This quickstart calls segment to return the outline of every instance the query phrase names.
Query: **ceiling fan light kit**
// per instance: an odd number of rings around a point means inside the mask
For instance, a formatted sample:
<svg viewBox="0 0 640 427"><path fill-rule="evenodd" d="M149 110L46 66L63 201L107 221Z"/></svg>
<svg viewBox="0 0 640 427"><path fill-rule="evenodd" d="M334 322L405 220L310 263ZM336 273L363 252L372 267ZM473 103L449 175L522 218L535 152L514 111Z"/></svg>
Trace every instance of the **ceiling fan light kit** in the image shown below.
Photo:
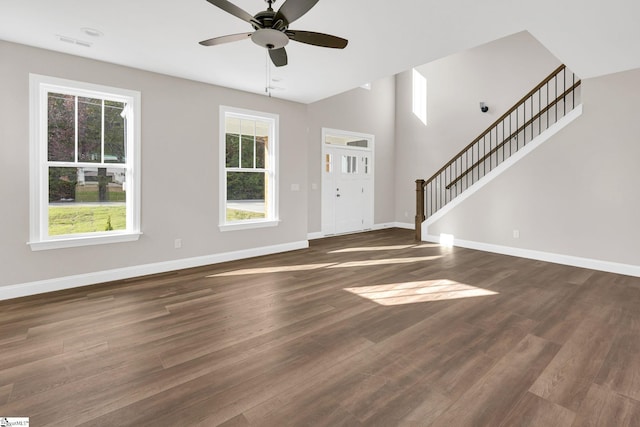
<svg viewBox="0 0 640 427"><path fill-rule="evenodd" d="M265 28L256 30L251 36L252 41L258 45L268 49L277 49L282 48L288 44L289 40L286 34L280 31L269 28Z"/></svg>
<svg viewBox="0 0 640 427"><path fill-rule="evenodd" d="M328 34L306 31L289 30L288 25L306 13L320 0L286 0L277 12L273 10L272 5L276 0L265 0L268 4L268 9L253 16L227 0L206 0L211 4L249 23L255 31L248 33L233 34L204 40L199 43L204 46L212 46L241 40L250 37L255 44L268 49L270 58L276 67L287 65L288 61L285 47L290 40L322 47L342 49L348 44L348 40Z"/></svg>

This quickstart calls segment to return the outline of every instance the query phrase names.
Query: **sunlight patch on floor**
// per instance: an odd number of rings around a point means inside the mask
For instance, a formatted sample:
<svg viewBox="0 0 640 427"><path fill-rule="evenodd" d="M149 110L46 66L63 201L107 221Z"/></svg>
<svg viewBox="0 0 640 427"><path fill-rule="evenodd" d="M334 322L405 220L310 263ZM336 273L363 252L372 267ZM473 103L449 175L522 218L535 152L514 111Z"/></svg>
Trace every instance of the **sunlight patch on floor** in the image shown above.
<svg viewBox="0 0 640 427"><path fill-rule="evenodd" d="M422 243L424 244L414 245L413 247L414 249L431 248L441 247L442 246L438 243Z"/></svg>
<svg viewBox="0 0 640 427"><path fill-rule="evenodd" d="M386 246L364 247L358 247L341 249L328 252L326 252L330 254L335 253L345 253L358 252L375 251L396 250L409 248L415 245L396 245L392 246Z"/></svg>
<svg viewBox="0 0 640 427"><path fill-rule="evenodd" d="M225 272L206 276L207 278L244 275L262 274L313 270L325 268L338 268L361 267L394 264L401 264L435 260L441 258L442 254L435 256L416 257L400 258L391 258L372 260L354 261L339 263L324 263L299 265L279 266L265 267L235 270Z"/></svg>
<svg viewBox="0 0 640 427"><path fill-rule="evenodd" d="M257 268L237 270L205 276L209 278L214 277L235 276L239 275L262 274L298 271L312 270L329 267L336 263L322 263L318 264L293 265L285 266L278 266Z"/></svg>
<svg viewBox="0 0 640 427"><path fill-rule="evenodd" d="M499 294L497 292L445 279L441 280L434 280L388 284L347 288L343 289L347 291L382 305L388 306L415 303L449 300L494 295Z"/></svg>
<svg viewBox="0 0 640 427"><path fill-rule="evenodd" d="M441 258L441 254L436 256L415 257L399 258L392 258L373 260L353 261L335 264L326 268L338 268L355 267L374 266L379 265L398 264L411 263L415 262L435 260Z"/></svg>

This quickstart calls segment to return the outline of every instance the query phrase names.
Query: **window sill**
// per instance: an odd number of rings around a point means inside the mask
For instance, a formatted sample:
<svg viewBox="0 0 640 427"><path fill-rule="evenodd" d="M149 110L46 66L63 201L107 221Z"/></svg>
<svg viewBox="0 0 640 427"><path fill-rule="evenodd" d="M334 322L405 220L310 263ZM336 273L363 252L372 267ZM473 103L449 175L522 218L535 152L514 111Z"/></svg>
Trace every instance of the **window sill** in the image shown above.
<svg viewBox="0 0 640 427"><path fill-rule="evenodd" d="M38 251L54 249L58 249L96 245L137 241L142 234L141 232L133 232L129 233L123 233L95 236L89 236L66 238L55 239L40 241L34 241L26 243L31 247L31 251Z"/></svg>
<svg viewBox="0 0 640 427"><path fill-rule="evenodd" d="M278 226L280 220L269 220L265 221L245 221L234 223L223 224L219 225L220 232L230 231L250 229L258 228L273 227Z"/></svg>

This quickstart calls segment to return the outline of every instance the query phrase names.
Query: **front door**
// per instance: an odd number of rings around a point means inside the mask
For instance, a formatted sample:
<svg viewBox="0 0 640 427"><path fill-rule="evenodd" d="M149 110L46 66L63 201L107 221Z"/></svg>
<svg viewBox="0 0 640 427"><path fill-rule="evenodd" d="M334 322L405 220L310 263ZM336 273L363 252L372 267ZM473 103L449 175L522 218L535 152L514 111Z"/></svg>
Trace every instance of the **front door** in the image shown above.
<svg viewBox="0 0 640 427"><path fill-rule="evenodd" d="M325 144L323 156L323 173L322 190L323 188L322 230L325 235L348 233L370 229L373 225L373 170L372 153L370 143L359 143L366 146L353 148L347 145ZM362 136L358 136L357 141L362 141Z"/></svg>

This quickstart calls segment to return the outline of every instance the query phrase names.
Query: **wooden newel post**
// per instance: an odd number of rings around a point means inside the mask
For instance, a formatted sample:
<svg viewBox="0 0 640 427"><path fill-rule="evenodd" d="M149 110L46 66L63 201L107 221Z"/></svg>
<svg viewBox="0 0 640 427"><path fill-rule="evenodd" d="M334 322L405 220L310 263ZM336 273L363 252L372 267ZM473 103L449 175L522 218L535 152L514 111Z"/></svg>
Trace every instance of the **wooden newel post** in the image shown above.
<svg viewBox="0 0 640 427"><path fill-rule="evenodd" d="M421 229L422 223L425 219L425 203L424 188L425 180L419 178L416 182L416 205L415 228L415 237L416 241L421 241Z"/></svg>

